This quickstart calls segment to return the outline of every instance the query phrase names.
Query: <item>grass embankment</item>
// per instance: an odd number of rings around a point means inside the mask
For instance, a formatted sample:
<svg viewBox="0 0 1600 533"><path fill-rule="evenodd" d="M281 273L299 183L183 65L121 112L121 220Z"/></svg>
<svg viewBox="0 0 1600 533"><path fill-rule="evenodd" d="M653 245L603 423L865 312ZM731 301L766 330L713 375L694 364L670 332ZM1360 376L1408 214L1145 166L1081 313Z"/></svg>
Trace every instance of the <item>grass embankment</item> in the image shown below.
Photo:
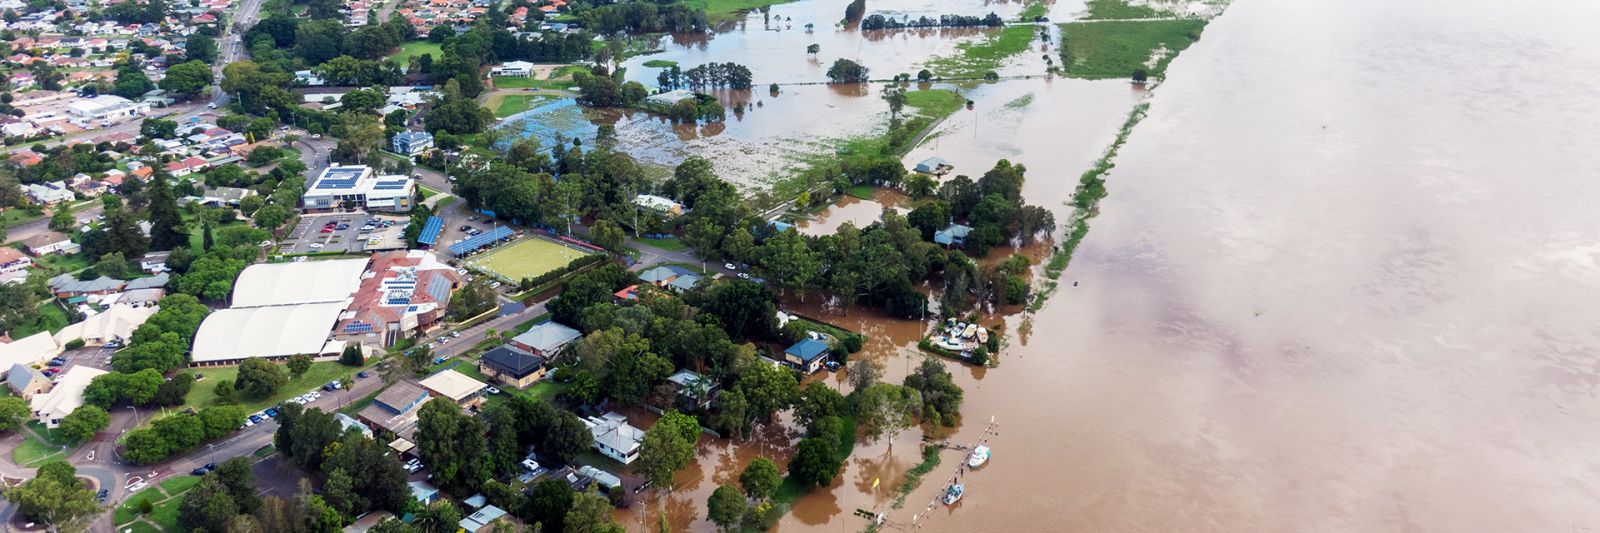
<svg viewBox="0 0 1600 533"><path fill-rule="evenodd" d="M793 503L810 490L790 475L786 475L772 497L773 511L781 514L786 513ZM843 417L844 426L836 452L836 456L841 461L848 459L854 448L857 430L857 418L853 415Z"/></svg>
<svg viewBox="0 0 1600 533"><path fill-rule="evenodd" d="M148 487L142 492L130 497L113 511L113 519L118 531L130 530L135 531L158 531L175 532L179 531L177 522L183 495L200 481L199 477L186 475L167 479L154 486ZM141 501L149 501L153 506L153 510L147 515L141 515L138 510Z"/></svg>
<svg viewBox="0 0 1600 533"><path fill-rule="evenodd" d="M823 143L835 147L834 153L824 153L801 159L796 167L791 167L790 176L773 181L773 197L785 200L795 198L800 192L809 191L833 182L833 176L839 172L842 166L861 165L878 158L892 158L897 160L916 146L925 133L965 105L966 97L951 91L942 89L913 90L906 93L906 111L902 113L900 126L876 136L855 137Z"/></svg>
<svg viewBox="0 0 1600 533"><path fill-rule="evenodd" d="M1042 1L1035 0L1027 3L1019 13L1018 19L1022 21L1032 21L1040 17L1047 15L1049 10L1050 5Z"/></svg>
<svg viewBox="0 0 1600 533"><path fill-rule="evenodd" d="M785 3L791 0L684 0L683 4L692 8L704 9L707 15L713 22L740 18L744 12L759 9L767 6Z"/></svg>
<svg viewBox="0 0 1600 533"><path fill-rule="evenodd" d="M399 50L389 56L389 58L394 60L402 67L408 67L411 58L427 54L431 55L434 61L442 60L442 53L441 44L424 41L414 41L402 44Z"/></svg>
<svg viewBox="0 0 1600 533"><path fill-rule="evenodd" d="M895 510L902 508L906 497L921 484L922 477L941 464L940 449L937 445L924 445L922 449L923 461L912 468L906 473L906 478L898 488L898 493L892 506Z"/></svg>
<svg viewBox="0 0 1600 533"><path fill-rule="evenodd" d="M643 62L642 66L649 68L665 68L678 65L678 62L670 60L653 59Z"/></svg>
<svg viewBox="0 0 1600 533"><path fill-rule="evenodd" d="M636 237L634 240L638 243L662 250L674 252L689 250L688 245L684 244L680 239L674 238L666 238L662 239L646 237Z"/></svg>
<svg viewBox="0 0 1600 533"><path fill-rule="evenodd" d="M346 366L334 361L314 362L306 373L298 378L292 378L272 396L261 400L242 402L237 404L251 412L258 411L327 384L328 382L347 376L351 376L367 367L354 367ZM186 398L185 405L198 408L216 405L216 384L223 380L232 380L237 376L238 366L190 369L197 377L204 376L203 380L196 382Z"/></svg>
<svg viewBox="0 0 1600 533"><path fill-rule="evenodd" d="M64 459L67 452L72 449L67 441L61 434L59 429L50 429L36 421L28 421L26 427L32 431L18 431L25 439L11 452L12 462L25 467L34 467L54 459Z"/></svg>
<svg viewBox="0 0 1600 533"><path fill-rule="evenodd" d="M1067 238L1052 254L1045 268L1045 279L1041 288L1035 291L1033 300L1029 305L1029 311L1037 311L1058 287L1058 279L1070 262L1073 253L1089 230L1088 221L1097 214L1098 202L1108 194L1105 185L1105 174L1114 167L1114 159L1133 129L1146 115L1149 103L1141 103L1133 109L1113 142L1099 160L1088 170L1081 175L1079 184L1073 198L1069 203L1074 209L1067 223Z"/></svg>
<svg viewBox="0 0 1600 533"><path fill-rule="evenodd" d="M1140 5L1131 5L1125 0L1089 0L1087 3L1088 13L1084 20L1109 20L1154 18L1164 16L1162 12L1148 6Z"/></svg>
<svg viewBox="0 0 1600 533"><path fill-rule="evenodd" d="M1069 77L1089 79L1129 78L1135 70L1145 70L1152 79L1161 77L1170 61L1199 38L1208 21L1200 19L1176 19L1172 20L1098 22L1060 24L1063 44L1059 47L1063 66Z"/></svg>
<svg viewBox="0 0 1600 533"><path fill-rule="evenodd" d="M1028 25L1003 27L985 40L961 43L957 45L957 55L940 57L928 61L925 65L935 76L946 79L955 78L976 79L996 70L1009 58L1027 51L1035 39L1035 27Z"/></svg>
<svg viewBox="0 0 1600 533"><path fill-rule="evenodd" d="M503 118L524 112L545 101L545 98L533 95L505 95L495 107L495 113L497 118Z"/></svg>

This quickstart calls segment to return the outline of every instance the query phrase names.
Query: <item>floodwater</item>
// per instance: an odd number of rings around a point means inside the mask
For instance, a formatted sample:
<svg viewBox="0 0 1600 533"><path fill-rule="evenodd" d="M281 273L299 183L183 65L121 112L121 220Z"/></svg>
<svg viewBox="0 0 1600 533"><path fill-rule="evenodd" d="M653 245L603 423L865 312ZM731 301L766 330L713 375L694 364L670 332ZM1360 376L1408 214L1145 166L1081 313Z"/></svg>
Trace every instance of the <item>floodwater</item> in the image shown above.
<svg viewBox="0 0 1600 533"><path fill-rule="evenodd" d="M892 509L893 488L917 457L915 429L895 444L861 444L833 487L804 496L780 525L780 531L858 531L867 525L853 510L886 512L892 526L941 531L1581 531L1600 529L1600 326L1600 212L1593 208L1600 196L1600 108L1591 101L1600 84L1600 5L1576 0L1543 3L1536 10L1485 0L1311 2L1242 0L1210 25L1203 39L1174 62L1110 175L1109 195L1057 293L1023 336L1018 315L1002 317L1011 333L997 369L951 368L966 390L965 421L950 439L975 440L992 416L1000 423L991 464L962 476L968 493L956 507L928 506L963 456L951 450L900 510ZM1021 114L1023 127L976 133L980 141L949 145L967 132L953 122L936 152L972 176L1000 155L1028 165L1027 199L1058 212L1077 176L1115 131L1128 107ZM707 532L704 498L758 453L784 457L795 434L782 432L750 444L702 446L696 467L680 476L704 481L664 499L673 527ZM861 356L882 361L894 382L915 362L914 342L925 325L857 311L827 319L872 336ZM1070 101L1044 91L1103 91L1137 99L1127 86L1056 81L993 85L989 110L1033 93L1032 107ZM842 387L842 375L817 376Z"/></svg>
<svg viewBox="0 0 1600 533"><path fill-rule="evenodd" d="M862 228L878 220L886 206L903 215L909 211L909 198L901 192L890 189L878 189L874 191L872 200L866 200L848 195L841 195L837 201L820 211L810 219L797 222L796 229L802 234L816 236L833 234L846 223L852 223L858 228Z"/></svg>

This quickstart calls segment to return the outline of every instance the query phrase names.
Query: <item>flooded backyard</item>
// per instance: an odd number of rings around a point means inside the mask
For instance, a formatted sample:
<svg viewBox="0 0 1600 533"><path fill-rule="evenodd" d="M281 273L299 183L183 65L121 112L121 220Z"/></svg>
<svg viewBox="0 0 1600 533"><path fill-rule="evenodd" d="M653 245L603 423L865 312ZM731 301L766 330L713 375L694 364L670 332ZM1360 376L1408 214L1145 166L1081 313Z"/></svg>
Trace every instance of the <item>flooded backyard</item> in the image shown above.
<svg viewBox="0 0 1600 533"><path fill-rule="evenodd" d="M1106 147L1136 102L1152 103L1108 176L1110 192L1056 294L1024 327L1020 310L986 320L1005 322L1009 340L996 368L950 367L965 390L964 422L948 436L957 443L976 439L992 416L1000 423L991 464L962 477L968 494L956 507L929 506L963 457L953 450L897 510L895 488L920 457L915 428L889 443L859 443L834 485L800 498L778 531L860 531L868 525L855 510L886 513L889 527L978 532L1003 527L1029 531L1562 531L1600 528L1600 362L1600 241L1599 182L1600 110L1585 100L1597 86L1600 10L1573 0L1535 14L1489 2L1243 2L1216 20L1151 93L1125 82L1037 78L955 87L972 101L904 159L911 163L936 154L974 178L1002 157L1029 167L1023 196L1064 218L1077 178ZM619 138L668 165L687 153L706 155L731 180L756 188L770 168L830 140L881 127L886 107L872 92L799 85L741 95L764 105L714 130L675 127L643 114L615 115ZM784 419L743 442L703 439L694 465L679 473L677 485L617 513L632 530L654 525L663 512L674 529L710 531L705 499L758 455L786 462L800 434ZM687 65L736 60L753 68L759 83L815 81L824 65L807 63L803 29L764 30L759 12L739 28L704 39L677 39L657 56ZM872 68L902 69L966 37L907 35L872 40L831 26L844 2L817 1L773 7L794 28L816 20L824 43L860 49ZM790 307L871 336L861 356L884 363L886 381L898 382L920 357L914 344L929 325L793 302ZM906 207L898 193L843 199L800 226L808 235L871 222L884 205ZM844 375L813 376L845 389ZM652 68L628 75L649 82ZM1054 15L1082 9L1057 4Z"/></svg>

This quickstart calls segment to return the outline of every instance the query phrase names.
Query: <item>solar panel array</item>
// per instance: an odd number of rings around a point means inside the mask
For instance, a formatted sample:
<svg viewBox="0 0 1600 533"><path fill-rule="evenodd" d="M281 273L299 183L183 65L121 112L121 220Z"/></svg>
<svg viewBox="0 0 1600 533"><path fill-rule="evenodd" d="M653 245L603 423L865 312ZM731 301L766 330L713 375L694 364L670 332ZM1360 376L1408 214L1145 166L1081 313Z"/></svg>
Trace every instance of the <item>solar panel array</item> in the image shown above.
<svg viewBox="0 0 1600 533"><path fill-rule="evenodd" d="M393 180L389 181L376 182L372 188L375 190L403 190L407 184L407 180Z"/></svg>
<svg viewBox="0 0 1600 533"><path fill-rule="evenodd" d="M433 245L437 243L443 228L443 218L436 216L430 216L427 220L418 238L418 244Z"/></svg>
<svg viewBox="0 0 1600 533"><path fill-rule="evenodd" d="M372 324L361 322L353 322L346 325L342 332L349 334L372 332L374 329Z"/></svg>
<svg viewBox="0 0 1600 533"><path fill-rule="evenodd" d="M334 167L326 170L315 185L315 189L342 189L353 188L359 182L360 178L366 171L366 167Z"/></svg>
<svg viewBox="0 0 1600 533"><path fill-rule="evenodd" d="M498 240L506 238L512 235L512 231L508 228L503 226L467 239L459 243L453 244L449 246L449 250L452 255L459 256L472 252L489 245Z"/></svg>

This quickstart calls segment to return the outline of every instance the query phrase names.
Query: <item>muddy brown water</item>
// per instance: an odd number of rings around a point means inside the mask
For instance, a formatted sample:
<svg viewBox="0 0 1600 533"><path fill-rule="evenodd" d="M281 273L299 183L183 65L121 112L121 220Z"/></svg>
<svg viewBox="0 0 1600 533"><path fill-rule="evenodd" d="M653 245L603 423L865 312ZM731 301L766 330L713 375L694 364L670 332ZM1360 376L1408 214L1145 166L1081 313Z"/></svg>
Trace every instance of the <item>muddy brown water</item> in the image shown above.
<svg viewBox="0 0 1600 533"><path fill-rule="evenodd" d="M966 391L965 422L949 435L956 443L976 439L991 416L1000 423L991 464L962 476L968 493L956 507L928 506L963 456L951 450L900 510L891 509L895 487L918 458L916 429L895 442L860 443L835 484L802 497L778 530L861 531L867 524L853 510L885 512L892 527L947 531L1578 531L1600 529L1600 408L1595 391L1600 382L1600 302L1599 182L1600 108L1596 108L1600 8L1572 0L1528 10L1491 1L1244 2L1235 3L1172 67L1111 173L1110 194L1056 296L1020 334L1021 315L1001 315L1011 336L996 369L951 366ZM937 153L974 177L1000 156L1028 165L1028 201L1057 209L1141 93L1125 84L1037 80L984 86L970 126L959 116L907 160ZM785 461L799 435L784 419L748 442L703 440L695 466L680 473L680 489L618 513L636 530L664 511L675 530L711 531L703 501L758 454ZM915 342L927 324L884 318L864 309L831 316L815 302L788 305L872 336L861 357L882 361L892 382L916 363ZM1002 114L1025 93L1034 95L1012 127L984 129L983 113ZM842 373L814 376L844 389Z"/></svg>

